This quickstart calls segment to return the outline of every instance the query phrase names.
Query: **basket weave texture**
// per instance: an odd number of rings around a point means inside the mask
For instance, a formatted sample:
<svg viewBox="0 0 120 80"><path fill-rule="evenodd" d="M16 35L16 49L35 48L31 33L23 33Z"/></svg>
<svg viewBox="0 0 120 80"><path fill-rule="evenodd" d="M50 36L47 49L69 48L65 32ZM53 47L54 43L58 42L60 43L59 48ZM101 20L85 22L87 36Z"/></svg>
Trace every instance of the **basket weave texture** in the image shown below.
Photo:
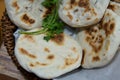
<svg viewBox="0 0 120 80"><path fill-rule="evenodd" d="M17 30L17 28L10 20L8 16L6 10L3 14L1 21L1 25L0 26L2 27L3 37L4 44L6 47L7 51L9 55L13 61L14 63L21 72L26 79L27 80L44 80L46 79L42 79L33 74L28 72L21 67L16 58L14 54L15 40L14 35L13 37L13 33Z"/></svg>

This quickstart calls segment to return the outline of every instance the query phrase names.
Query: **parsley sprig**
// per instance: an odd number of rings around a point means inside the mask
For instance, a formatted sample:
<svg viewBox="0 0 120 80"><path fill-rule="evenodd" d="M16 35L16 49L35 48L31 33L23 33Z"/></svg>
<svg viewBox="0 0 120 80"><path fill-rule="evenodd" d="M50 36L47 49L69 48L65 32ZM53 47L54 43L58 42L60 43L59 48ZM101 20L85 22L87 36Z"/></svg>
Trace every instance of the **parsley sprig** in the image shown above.
<svg viewBox="0 0 120 80"><path fill-rule="evenodd" d="M36 35L41 34L45 34L47 35L43 38L47 41L48 41L56 35L57 35L63 32L63 28L64 24L62 21L61 22L58 15L59 1L60 0L45 0L42 4L43 6L49 9L51 9L51 13L49 14L47 14L47 15L44 19L42 23L42 29L38 30L39 31L32 32L20 31L21 34L25 34Z"/></svg>

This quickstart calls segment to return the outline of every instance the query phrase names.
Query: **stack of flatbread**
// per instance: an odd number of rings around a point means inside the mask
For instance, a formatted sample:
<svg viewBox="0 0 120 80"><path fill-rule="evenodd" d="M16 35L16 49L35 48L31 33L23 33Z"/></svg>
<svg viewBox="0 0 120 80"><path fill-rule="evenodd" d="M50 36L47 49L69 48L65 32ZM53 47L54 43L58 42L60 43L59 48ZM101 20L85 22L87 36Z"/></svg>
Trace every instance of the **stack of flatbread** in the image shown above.
<svg viewBox="0 0 120 80"><path fill-rule="evenodd" d="M107 0L61 0L59 6L59 11L58 9L59 16L61 19L63 21L71 27L77 27L77 33L75 29L76 37L74 38L70 36L65 33L64 33L57 35L49 41L48 42L43 39L45 35L46 34L35 35L21 34L16 42L15 51L15 55L17 58L20 64L23 68L29 72L31 72L42 78L49 79L51 79L59 76L69 72L81 66L84 68L92 68L101 67L106 65L111 62L111 61L115 55L118 48L120 44L120 40L119 36L120 32L120 3L116 3L120 1L118 0L111 0L113 1ZM29 30L28 32L34 31L34 29L39 28L41 28L42 22L46 15L49 10L40 4L45 0L5 0L5 1L7 12L11 20L15 24L20 28L24 29L25 30Z"/></svg>

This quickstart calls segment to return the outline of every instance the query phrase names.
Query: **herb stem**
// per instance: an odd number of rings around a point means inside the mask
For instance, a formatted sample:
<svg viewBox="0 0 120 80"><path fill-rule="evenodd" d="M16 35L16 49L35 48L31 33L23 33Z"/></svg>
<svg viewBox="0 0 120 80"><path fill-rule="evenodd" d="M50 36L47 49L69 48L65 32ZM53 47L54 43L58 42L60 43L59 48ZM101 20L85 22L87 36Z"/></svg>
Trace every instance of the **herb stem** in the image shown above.
<svg viewBox="0 0 120 80"><path fill-rule="evenodd" d="M43 38L47 41L49 41L52 37L53 39L54 35L59 34L63 32L63 28L64 24L63 22L59 20L58 10L59 6L59 0L45 0L42 4L43 6L49 9L52 8L51 11L52 9L51 13L46 16L43 20L42 25L42 29L41 29L37 31L32 32L20 31L21 34L28 34L33 35L43 34L47 35Z"/></svg>

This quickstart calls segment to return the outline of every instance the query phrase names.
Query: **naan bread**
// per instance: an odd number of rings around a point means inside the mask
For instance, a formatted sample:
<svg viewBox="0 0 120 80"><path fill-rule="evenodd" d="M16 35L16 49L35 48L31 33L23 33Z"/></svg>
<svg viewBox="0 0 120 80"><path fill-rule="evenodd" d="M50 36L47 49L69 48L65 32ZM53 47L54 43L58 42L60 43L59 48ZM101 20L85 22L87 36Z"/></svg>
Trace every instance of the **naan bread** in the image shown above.
<svg viewBox="0 0 120 80"><path fill-rule="evenodd" d="M44 18L48 10L41 5L41 3L45 0L5 0L5 4L6 6L7 12L12 22L18 26L19 27L25 29L31 29L41 27L42 23L42 21Z"/></svg>
<svg viewBox="0 0 120 80"><path fill-rule="evenodd" d="M110 1L110 3L108 7L108 9L110 9L118 15L120 16L120 3L118 3Z"/></svg>
<svg viewBox="0 0 120 80"><path fill-rule="evenodd" d="M88 29L86 29L82 31L77 34L77 40L81 46L83 50L83 59L81 64L83 68L91 68L100 67L104 66L110 62L114 56L117 50L120 43L120 16L116 14L111 10L107 9L101 23L91 27Z"/></svg>
<svg viewBox="0 0 120 80"><path fill-rule="evenodd" d="M39 35L30 35L22 34L18 39L15 48L15 54L21 66L26 70L33 73L42 78L49 79L54 78L66 73L75 69L79 67L81 62L82 56L82 50L78 43L72 38L71 37L64 34L61 34L57 36L53 39L52 39L48 42L43 39L44 35L43 34Z"/></svg>
<svg viewBox="0 0 120 80"><path fill-rule="evenodd" d="M111 0L61 0L60 5L59 11L59 15L62 20L69 25L73 27L83 27L95 24L99 22L103 16L106 9L110 1Z"/></svg>

